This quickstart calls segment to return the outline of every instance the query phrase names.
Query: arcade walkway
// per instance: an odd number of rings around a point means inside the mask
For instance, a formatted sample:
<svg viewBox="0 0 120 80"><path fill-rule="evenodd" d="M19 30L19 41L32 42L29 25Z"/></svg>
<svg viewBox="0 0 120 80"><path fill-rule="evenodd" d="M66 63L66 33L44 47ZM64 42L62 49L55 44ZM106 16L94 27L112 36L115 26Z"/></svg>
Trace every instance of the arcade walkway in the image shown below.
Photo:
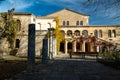
<svg viewBox="0 0 120 80"><path fill-rule="evenodd" d="M56 60L52 60L47 64L39 64L35 66L32 70L28 70L21 73L10 79L11 80L120 80L120 70L112 69L114 68L107 67L95 61L97 60L93 59L68 59L64 58L64 59L57 58Z"/></svg>

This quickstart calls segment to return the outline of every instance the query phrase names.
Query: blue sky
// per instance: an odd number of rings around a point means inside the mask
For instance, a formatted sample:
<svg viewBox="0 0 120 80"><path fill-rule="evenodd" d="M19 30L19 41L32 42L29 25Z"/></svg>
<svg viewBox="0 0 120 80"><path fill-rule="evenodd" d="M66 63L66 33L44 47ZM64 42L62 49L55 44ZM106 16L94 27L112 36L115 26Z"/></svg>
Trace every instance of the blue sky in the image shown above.
<svg viewBox="0 0 120 80"><path fill-rule="evenodd" d="M109 10L105 10L105 7L102 5L100 5L100 6L96 12L94 11L94 7L96 6L88 6L86 7L84 3L84 2L88 0L0 0L0 12L7 12L7 10L13 8L13 7L15 8L15 12L30 12L37 16L41 16L49 14L60 10L64 8L67 8L81 13L90 15L90 17L89 24L92 25L118 25L120 24L120 20L119 18L115 19L114 20L115 16L119 16L118 13L120 11L115 8L110 8Z"/></svg>

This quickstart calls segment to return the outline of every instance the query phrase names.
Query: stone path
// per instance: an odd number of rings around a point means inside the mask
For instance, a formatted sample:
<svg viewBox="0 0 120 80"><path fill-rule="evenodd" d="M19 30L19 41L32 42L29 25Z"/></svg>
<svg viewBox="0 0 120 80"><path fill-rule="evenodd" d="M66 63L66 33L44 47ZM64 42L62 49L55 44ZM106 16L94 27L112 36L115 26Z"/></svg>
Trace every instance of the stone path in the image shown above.
<svg viewBox="0 0 120 80"><path fill-rule="evenodd" d="M23 72L17 75L10 79L11 80L120 80L120 70L117 70L103 65L97 62L95 61L97 60L81 59L63 59L65 60L55 59L57 60L52 60L47 64L41 64L41 63L37 65L36 65L30 70L23 71Z"/></svg>

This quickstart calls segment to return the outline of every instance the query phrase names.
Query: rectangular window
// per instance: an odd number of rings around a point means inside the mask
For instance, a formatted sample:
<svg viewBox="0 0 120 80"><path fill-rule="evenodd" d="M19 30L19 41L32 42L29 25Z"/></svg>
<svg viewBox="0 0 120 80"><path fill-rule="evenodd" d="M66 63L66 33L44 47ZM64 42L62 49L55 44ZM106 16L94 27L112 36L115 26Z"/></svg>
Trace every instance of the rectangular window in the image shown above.
<svg viewBox="0 0 120 80"><path fill-rule="evenodd" d="M65 26L65 21L63 21L63 26Z"/></svg>
<svg viewBox="0 0 120 80"><path fill-rule="evenodd" d="M76 21L76 26L80 25L79 24L79 21Z"/></svg>
<svg viewBox="0 0 120 80"><path fill-rule="evenodd" d="M80 21L80 25L83 25L83 21Z"/></svg>
<svg viewBox="0 0 120 80"><path fill-rule="evenodd" d="M69 25L69 21L67 21L67 25Z"/></svg>

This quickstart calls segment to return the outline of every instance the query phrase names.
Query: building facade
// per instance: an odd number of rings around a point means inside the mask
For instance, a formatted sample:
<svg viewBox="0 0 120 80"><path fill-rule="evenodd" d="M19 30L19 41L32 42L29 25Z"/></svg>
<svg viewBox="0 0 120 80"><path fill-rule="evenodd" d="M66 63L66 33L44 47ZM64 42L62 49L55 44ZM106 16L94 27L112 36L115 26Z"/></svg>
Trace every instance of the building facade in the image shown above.
<svg viewBox="0 0 120 80"><path fill-rule="evenodd" d="M116 45L117 44L118 49L119 47L119 28L120 26L118 25L89 25L89 17L91 16L84 14L82 14L68 9L64 9L62 10L61 10L57 12L47 15L47 16L51 17L50 16L58 17L60 21L60 29L63 34L65 37L65 42L64 40L61 44L61 51L65 51L63 52L68 53L68 51L70 51L77 52L75 51L84 52L98 52L102 51L102 47L104 44L107 45L107 49L110 50L111 47ZM62 49L63 47L64 45L64 49Z"/></svg>
<svg viewBox="0 0 120 80"><path fill-rule="evenodd" d="M37 17L31 13L14 13L14 17L20 24L19 32L18 33L15 42L14 47L18 49L17 55L20 56L27 56L28 44L28 25L33 23L34 24L36 25L36 55L40 56L42 52L42 50L43 42L42 42L45 37L46 39L46 35L48 32L48 28L53 28L55 29L57 24L55 20L56 18L56 16L59 20L59 28L64 36L65 38L65 40L60 43L60 51L61 51L67 54L69 51L78 52L76 51L83 52L100 52L102 48L103 45L107 45L110 47L107 47L109 51L112 45L113 46L117 44L117 48L119 49L120 48L119 44L120 46L120 25L89 25L89 20L90 16L88 15L76 12L69 9L63 9L61 10L45 16L39 16Z"/></svg>

